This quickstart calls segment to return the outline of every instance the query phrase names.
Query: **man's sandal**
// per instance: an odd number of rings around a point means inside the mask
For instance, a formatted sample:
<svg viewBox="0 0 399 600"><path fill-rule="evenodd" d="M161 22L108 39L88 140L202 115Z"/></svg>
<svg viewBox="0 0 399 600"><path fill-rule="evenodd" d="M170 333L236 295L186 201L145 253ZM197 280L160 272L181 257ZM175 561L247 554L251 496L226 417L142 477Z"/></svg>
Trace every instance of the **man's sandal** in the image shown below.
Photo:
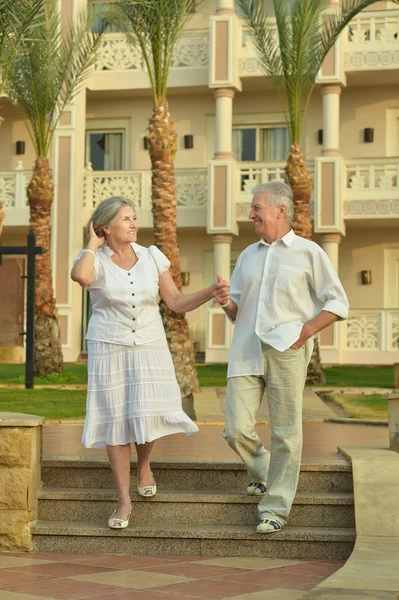
<svg viewBox="0 0 399 600"><path fill-rule="evenodd" d="M249 495L264 495L266 492L266 485L262 483L258 483L251 481L250 482L247 488L246 493Z"/></svg>
<svg viewBox="0 0 399 600"><path fill-rule="evenodd" d="M280 531L281 531L282 527L280 523L273 519L265 518L261 518L257 527L256 531L260 533L274 533Z"/></svg>

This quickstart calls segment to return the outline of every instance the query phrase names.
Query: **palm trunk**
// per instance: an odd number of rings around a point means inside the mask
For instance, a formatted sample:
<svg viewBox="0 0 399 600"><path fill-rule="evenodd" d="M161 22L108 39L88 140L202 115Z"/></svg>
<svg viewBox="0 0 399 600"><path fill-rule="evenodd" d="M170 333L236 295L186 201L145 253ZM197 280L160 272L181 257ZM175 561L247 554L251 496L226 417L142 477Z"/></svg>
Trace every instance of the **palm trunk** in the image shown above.
<svg viewBox="0 0 399 600"><path fill-rule="evenodd" d="M0 240L1 240L3 228L4 215L3 202L0 201ZM4 118L0 116L0 127L4 121Z"/></svg>
<svg viewBox="0 0 399 600"><path fill-rule="evenodd" d="M295 209L292 227L296 234L310 240L312 236L312 227L310 211L311 184L311 180L307 170L305 159L300 144L292 143L287 161L286 172L287 181L293 192L294 203ZM308 367L306 384L325 384L325 376L321 362L318 340L316 335L313 353Z"/></svg>
<svg viewBox="0 0 399 600"><path fill-rule="evenodd" d="M44 157L38 157L35 162L33 173L28 189L28 197L30 208L30 227L35 232L37 245L42 246L48 250L44 255L37 255L36 262L36 293L35 316L35 356L34 371L36 376L44 376L50 374L60 374L63 369L63 361L60 336L60 331L55 304L52 282L51 255L51 207L53 199L53 186L48 159Z"/></svg>
<svg viewBox="0 0 399 600"><path fill-rule="evenodd" d="M182 288L176 226L176 186L175 181L174 158L176 153L177 137L174 125L169 113L166 101L155 107L149 123L149 133L148 137L152 167L152 207L155 239L157 247L167 256L171 263L170 271L178 290ZM183 398L192 398L193 393L199 391L199 385L192 342L189 337L188 324L184 314L178 314L172 311L161 301L160 308L170 351L173 359L177 379ZM192 407L185 412L190 412L191 418L195 417Z"/></svg>

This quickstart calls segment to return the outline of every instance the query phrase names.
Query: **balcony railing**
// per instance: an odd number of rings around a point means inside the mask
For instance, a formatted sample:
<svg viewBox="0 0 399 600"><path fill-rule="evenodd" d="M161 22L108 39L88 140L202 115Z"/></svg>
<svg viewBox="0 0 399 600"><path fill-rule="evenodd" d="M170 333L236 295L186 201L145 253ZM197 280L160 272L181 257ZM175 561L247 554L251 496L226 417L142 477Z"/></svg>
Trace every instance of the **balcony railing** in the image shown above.
<svg viewBox="0 0 399 600"><path fill-rule="evenodd" d="M239 176L238 189L240 190L237 197L236 214L238 220L248 218L249 209L252 197L252 190L254 186L260 183L266 183L272 181L285 181L285 175L286 161L272 161L268 162L246 162L238 163ZM308 171L313 183L314 171L314 165L313 161L307 161L307 167ZM313 200L311 197L311 212L313 212Z"/></svg>
<svg viewBox="0 0 399 600"><path fill-rule="evenodd" d="M350 350L354 350L373 351L377 350L384 351L398 351L399 329L399 310L389 309L354 309L350 311L349 318L346 322L345 332L343 337L342 344L343 349Z"/></svg>
<svg viewBox="0 0 399 600"><path fill-rule="evenodd" d="M345 161L345 175L344 210L345 218L351 218L383 216L399 216L399 158L377 158L373 159L353 159Z"/></svg>
<svg viewBox="0 0 399 600"><path fill-rule="evenodd" d="M25 209L28 205L26 190L30 179L32 175L32 171L24 170L21 160L14 171L6 171L0 172L0 201L2 204L4 209Z"/></svg>
<svg viewBox="0 0 399 600"><path fill-rule="evenodd" d="M347 30L347 37L345 47L345 54L344 67L346 71L395 69L399 68L399 10L387 10L383 11L363 12L352 20Z"/></svg>
<svg viewBox="0 0 399 600"><path fill-rule="evenodd" d="M137 210L151 211L151 171L92 171L90 162L86 168L84 183L84 206L93 209L100 202L106 198L114 196L123 196L131 200ZM176 174L176 197L178 206L189 208L204 208L207 202L208 194L208 178L206 169L177 169Z"/></svg>
<svg viewBox="0 0 399 600"><path fill-rule="evenodd" d="M134 47L128 43L125 35L121 33L110 33L105 35L104 42L98 51L95 69L98 71L105 71L142 70L145 68L141 51L138 47ZM185 30L176 45L172 60L172 68L188 68L207 67L209 63L209 34L208 30Z"/></svg>

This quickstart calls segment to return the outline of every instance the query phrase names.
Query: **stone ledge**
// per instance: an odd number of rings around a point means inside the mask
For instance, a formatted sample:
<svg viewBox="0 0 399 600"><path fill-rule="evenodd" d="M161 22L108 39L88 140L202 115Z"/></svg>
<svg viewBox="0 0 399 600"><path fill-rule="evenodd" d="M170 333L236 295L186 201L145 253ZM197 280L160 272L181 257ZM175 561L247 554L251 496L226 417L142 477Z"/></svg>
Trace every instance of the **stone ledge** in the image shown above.
<svg viewBox="0 0 399 600"><path fill-rule="evenodd" d="M18 413L0 412L0 427L37 427L43 425L45 418L41 416L32 415L30 414Z"/></svg>

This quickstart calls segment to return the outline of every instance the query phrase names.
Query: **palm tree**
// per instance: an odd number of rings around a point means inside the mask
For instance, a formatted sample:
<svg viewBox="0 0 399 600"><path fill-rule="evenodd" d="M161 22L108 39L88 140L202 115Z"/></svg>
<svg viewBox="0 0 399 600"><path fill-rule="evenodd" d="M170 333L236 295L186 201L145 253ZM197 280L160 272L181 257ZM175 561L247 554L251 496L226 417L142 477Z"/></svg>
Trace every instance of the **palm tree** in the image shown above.
<svg viewBox="0 0 399 600"><path fill-rule="evenodd" d="M147 69L151 85L153 101L153 111L149 123L148 143L152 169L152 206L155 243L171 262L171 273L178 290L182 288L180 262L176 229L176 190L174 160L177 149L177 136L173 120L169 112L167 97L167 83L175 46L184 25L192 15L197 4L195 0L121 0L119 6L121 13L121 26L131 44L140 47ZM173 313L162 300L160 306L166 333L176 372L183 398L190 399L195 391L199 390L193 347L189 337L188 324L184 314Z"/></svg>
<svg viewBox="0 0 399 600"><path fill-rule="evenodd" d="M262 70L274 86L281 104L288 130L291 144L286 167L286 179L293 192L295 208L293 229L299 235L310 240L312 233L312 225L309 205L312 187L301 145L302 134L310 99L316 82L317 75L328 53L346 26L359 12L376 2L376 0L341 0L340 4L332 9L330 0L273 0L275 21L270 19L265 10L263 0L236 0L237 9L252 37ZM317 340L314 353L308 371L308 383L323 383L324 375L321 364Z"/></svg>
<svg viewBox="0 0 399 600"><path fill-rule="evenodd" d="M30 208L30 227L35 232L37 244L50 250L51 222L51 208L54 190L48 157L55 129L62 114L79 90L94 64L96 49L101 40L102 30L92 34L92 24L104 8L99 5L94 8L89 17L82 12L75 18L73 23L66 27L62 25L61 17L56 0L44 0L43 5L37 13L34 39L22 39L9 70L6 90L23 119L33 144L36 156L32 176L28 188L28 197ZM59 328L53 290L50 252L37 257L35 323L35 376L62 373L63 363Z"/></svg>
<svg viewBox="0 0 399 600"><path fill-rule="evenodd" d="M32 33L32 25L37 14L43 4L43 0L20 0L18 3L13 0L2 0L0 7L0 97L3 93L5 84L16 52L21 39L29 37ZM4 216L2 203L0 200L0 239L2 234ZM0 115L0 127L4 119Z"/></svg>

